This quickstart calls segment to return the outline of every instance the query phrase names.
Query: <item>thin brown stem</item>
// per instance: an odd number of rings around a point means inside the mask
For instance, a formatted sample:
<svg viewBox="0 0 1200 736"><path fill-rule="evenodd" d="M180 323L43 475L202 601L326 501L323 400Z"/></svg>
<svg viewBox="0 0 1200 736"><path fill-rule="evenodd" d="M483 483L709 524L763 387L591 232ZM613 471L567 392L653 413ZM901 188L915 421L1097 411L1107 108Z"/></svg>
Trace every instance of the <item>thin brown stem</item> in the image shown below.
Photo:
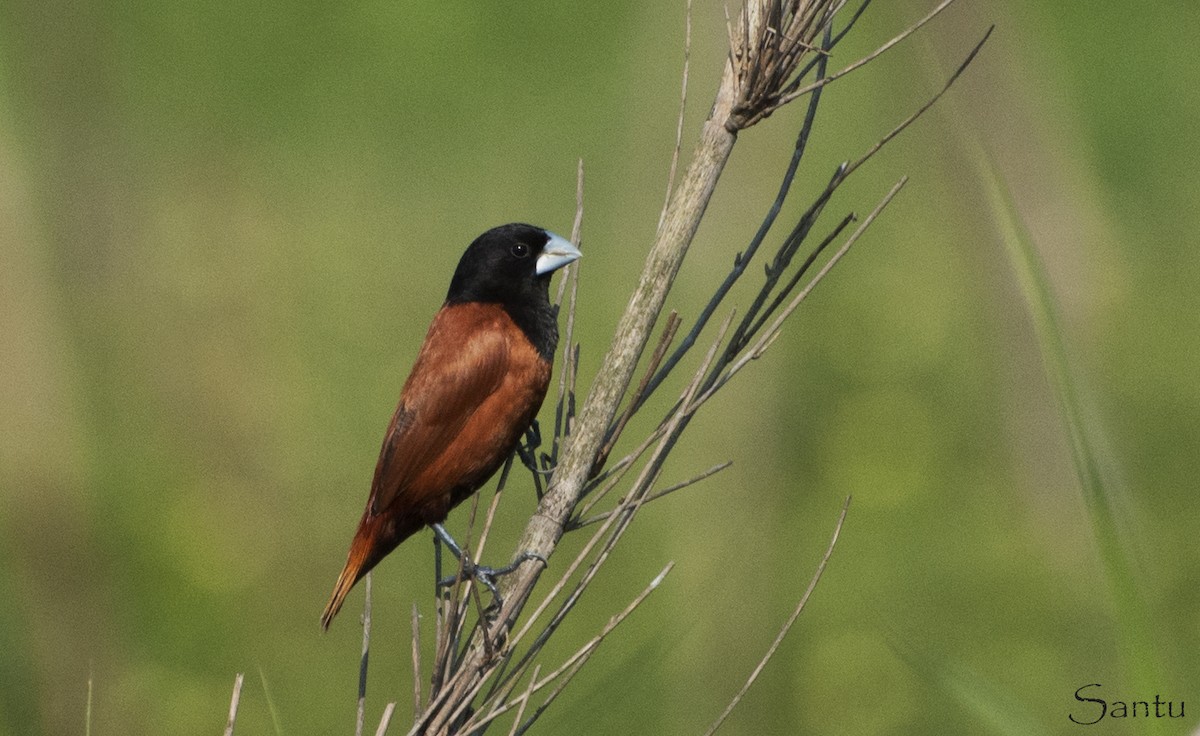
<svg viewBox="0 0 1200 736"><path fill-rule="evenodd" d="M705 736L712 736L741 701L774 655L804 608L821 578L838 540L846 517L851 499L847 497L842 508L830 541L820 562L798 604L778 633L776 637L743 686L716 720L705 733Z"/></svg>
<svg viewBox="0 0 1200 736"><path fill-rule="evenodd" d="M525 710L530 698L534 692L534 688L541 670L541 666L539 663L534 669L529 682L525 690L516 702L517 706L517 710L511 728L509 732L509 736L514 736L522 720ZM492 719L500 714L512 704L502 705L498 705L497 709L488 715Z"/></svg>
<svg viewBox="0 0 1200 736"><path fill-rule="evenodd" d="M818 88L826 85L864 66L909 37L932 20L952 4L956 0L943 0L930 13L879 47L874 51L850 64L844 68L812 83L798 88L785 94L779 98L778 106L785 105L797 98L809 93Z"/></svg>
<svg viewBox="0 0 1200 736"><path fill-rule="evenodd" d="M362 736L364 723L371 629L372 584L373 576L369 571L365 577L365 596L362 623L363 632L356 716L355 735Z"/></svg>
<svg viewBox="0 0 1200 736"><path fill-rule="evenodd" d="M733 461L725 461L689 479L663 489L646 497L645 502L648 503L695 484L729 467ZM572 523L572 529L579 529L604 520L618 512L614 509L591 516Z"/></svg>
<svg viewBox="0 0 1200 736"><path fill-rule="evenodd" d="M416 601L412 607L411 624L412 640L411 652L413 683L413 708L414 718L419 718L422 708L420 638L420 617Z"/></svg>
<svg viewBox="0 0 1200 736"><path fill-rule="evenodd" d="M935 104L953 85L966 70L986 43L994 29L994 25L988 27L983 36L976 44L944 84L942 88L928 100L918 109L881 139L861 157L847 166L846 175L850 173L871 158L882 148L919 118Z"/></svg>
<svg viewBox="0 0 1200 736"><path fill-rule="evenodd" d="M672 311L669 315L665 326L642 379L630 399L626 409L620 416L598 454L592 473L600 472L628 422L639 407L649 384L660 366L675 336L681 321L676 312Z"/></svg>
<svg viewBox="0 0 1200 736"><path fill-rule="evenodd" d="M681 150L687 99L691 38L691 20L692 0L687 0L685 14L685 37L683 53L684 57L682 72L681 92L675 139L668 178L666 193L658 224L661 229L670 202L676 175Z"/></svg>

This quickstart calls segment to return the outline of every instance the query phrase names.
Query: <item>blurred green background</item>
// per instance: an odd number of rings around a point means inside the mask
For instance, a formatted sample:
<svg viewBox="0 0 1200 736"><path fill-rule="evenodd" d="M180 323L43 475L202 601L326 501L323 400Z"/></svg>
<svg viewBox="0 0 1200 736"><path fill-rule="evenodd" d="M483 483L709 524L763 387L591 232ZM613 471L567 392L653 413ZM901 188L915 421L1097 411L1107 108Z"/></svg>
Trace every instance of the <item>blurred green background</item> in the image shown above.
<svg viewBox="0 0 1200 736"><path fill-rule="evenodd" d="M594 371L652 238L670 161L682 58L683 3L81 2L10 0L0 11L0 734L83 734L89 677L93 680L91 734L217 733L236 672L247 672L238 733L349 733L353 726L361 592L324 637L316 624L363 504L378 445L401 383L464 245L489 226L518 219L569 232L579 157L587 175L579 330L585 381ZM847 494L855 497L840 545L807 611L723 734L1075 733L1076 688L1098 682L1106 699L1187 701L1189 718L1161 723L1164 733L1190 732L1200 709L1200 545L1195 544L1200 423L1196 119L1200 118L1200 68L1192 52L1200 5L962 1L913 40L830 88L789 214L793 218L840 160L856 157L932 93L991 22L998 29L975 65L941 104L855 177L826 213L826 228L847 211L867 212L901 174L912 181L771 350L700 415L663 475L669 484L727 458L735 465L699 486L648 507L550 653L552 662L578 647L667 563L678 561L668 581L604 646L541 723L541 732L699 734L737 691L804 589ZM1137 594L1149 620L1151 685L1134 677L1051 383L978 164L990 156L1044 265L1106 482L1129 532ZM669 304L689 323L767 209L804 110L796 105L743 134ZM430 547L423 537L403 546L378 569L368 724L399 699L393 734L411 718L408 615L415 599L431 632ZM695 3L686 153L709 106L724 56L724 16L720 4ZM932 3L905 1L874 6L833 61L840 68L925 13ZM534 501L521 483L504 506L493 549L508 551ZM1104 720L1095 733L1142 733L1148 722Z"/></svg>

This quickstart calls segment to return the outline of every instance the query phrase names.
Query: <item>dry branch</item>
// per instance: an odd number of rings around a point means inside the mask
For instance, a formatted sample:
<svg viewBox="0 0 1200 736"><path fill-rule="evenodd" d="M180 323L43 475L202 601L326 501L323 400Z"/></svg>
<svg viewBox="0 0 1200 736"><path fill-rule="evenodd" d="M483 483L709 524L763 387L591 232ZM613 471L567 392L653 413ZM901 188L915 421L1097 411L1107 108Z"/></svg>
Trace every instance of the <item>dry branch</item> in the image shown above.
<svg viewBox="0 0 1200 736"><path fill-rule="evenodd" d="M706 732L704 736L712 736L720 727L744 697L780 646L806 605L821 577L835 548L847 515L851 498L847 497L844 503L827 548L806 589L795 608L758 664L748 677L743 686L716 720Z"/></svg>

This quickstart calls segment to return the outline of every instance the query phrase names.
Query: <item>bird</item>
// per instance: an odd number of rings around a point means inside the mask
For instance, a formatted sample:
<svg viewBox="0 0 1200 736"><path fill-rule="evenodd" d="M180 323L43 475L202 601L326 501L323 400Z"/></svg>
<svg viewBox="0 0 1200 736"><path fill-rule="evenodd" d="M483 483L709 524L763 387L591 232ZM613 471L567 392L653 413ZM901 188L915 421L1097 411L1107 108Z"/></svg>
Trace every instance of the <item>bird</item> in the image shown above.
<svg viewBox="0 0 1200 736"><path fill-rule="evenodd" d="M506 462L534 420L547 391L558 340L557 310L548 299L552 273L581 257L581 251L567 239L542 228L522 223L511 223L485 231L467 247L454 272L444 303L435 315L400 394L399 401L385 433L365 508L331 597L320 619L325 631L355 584L403 541L427 526L444 535L441 525L453 508L471 496Z"/></svg>

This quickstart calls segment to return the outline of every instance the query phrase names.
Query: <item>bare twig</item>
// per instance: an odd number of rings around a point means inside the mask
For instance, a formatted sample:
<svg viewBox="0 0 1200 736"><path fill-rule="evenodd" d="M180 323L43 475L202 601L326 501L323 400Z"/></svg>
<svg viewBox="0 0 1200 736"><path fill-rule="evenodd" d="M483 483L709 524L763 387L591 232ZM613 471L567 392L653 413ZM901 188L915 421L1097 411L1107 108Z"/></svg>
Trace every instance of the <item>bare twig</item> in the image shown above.
<svg viewBox="0 0 1200 736"><path fill-rule="evenodd" d="M415 600L412 607L411 625L412 637L412 648L411 652L413 679L413 708L414 718L419 718L422 709L420 639L420 616Z"/></svg>
<svg viewBox="0 0 1200 736"><path fill-rule="evenodd" d="M778 106L785 105L793 100L846 75L858 69L877 58L885 52L904 40L921 28L952 4L956 0L944 0L923 18L915 23L868 55L863 57L839 71L832 74L825 78L786 93L779 98Z"/></svg>
<svg viewBox="0 0 1200 736"><path fill-rule="evenodd" d="M673 568L675 563L670 561L655 577L621 612L613 616L601 631L569 657L557 668L548 675L539 680L540 666L534 668L532 677L524 693L515 700L500 704L477 721L466 724L463 729L465 733L471 733L473 728L479 728L515 706L520 708L514 726L520 722L520 714L524 709L524 704L530 696L561 677L563 680L535 712L515 733L524 733L532 723L558 695L569 681L596 650L600 643L641 604L658 587ZM510 687L505 693L512 692Z"/></svg>
<svg viewBox="0 0 1200 736"><path fill-rule="evenodd" d="M990 25L982 37L946 81L942 88L917 110L886 135L861 157L847 166L846 175L852 172L872 157L884 146L919 118L937 102L951 87L970 65L989 38L995 27Z"/></svg>
<svg viewBox="0 0 1200 736"><path fill-rule="evenodd" d="M733 461L725 461L684 481L668 487L647 496L645 500L646 503L659 499L676 491L684 489L705 479L730 466ZM572 521L570 526L572 530L579 529L604 520L608 518L619 511L615 509L576 521Z"/></svg>
<svg viewBox="0 0 1200 736"><path fill-rule="evenodd" d="M238 673L235 678L230 704L226 726L224 732L224 736L233 736L240 700L244 679L244 673ZM91 678L89 678L88 723L89 731L90 729L91 684Z"/></svg>
<svg viewBox="0 0 1200 736"><path fill-rule="evenodd" d="M517 733L517 729L521 723L525 709L537 683L539 674L541 670L541 666L539 663L534 669L528 685L522 695L515 701L517 705L517 710L511 728L509 732L509 736L513 736ZM490 716L500 715L500 708L506 708L511 706L511 703L503 706L499 706Z"/></svg>
<svg viewBox="0 0 1200 736"><path fill-rule="evenodd" d="M556 613L529 647L513 671L518 674L534 657L574 606L599 570L643 503L646 493L655 481L667 448L666 441L684 418L683 410L689 404L721 342L731 319L730 315L709 352L705 361L679 403L680 412L672 418L651 458L635 483L632 491L621 501L616 512L609 516L576 556L558 582L546 595L517 634L510 639L508 652L501 667L506 666L515 646L531 629L533 624L563 589L576 570L587 560L593 548L604 538L604 543L582 577ZM505 679L511 679L517 675L508 673Z"/></svg>
<svg viewBox="0 0 1200 736"><path fill-rule="evenodd" d="M558 298L555 305L561 305L564 291L569 280L571 286L564 340L563 360L564 364L560 374L555 414L555 430L550 459L551 466L557 463L562 438L570 432L570 423L574 416L574 391L578 352L572 349L573 342L579 272L579 263L575 262L565 267L567 275L560 279ZM583 202L584 192L584 163L580 158L577 168L576 210L570 240L579 245L582 235Z"/></svg>
<svg viewBox="0 0 1200 736"><path fill-rule="evenodd" d="M390 702L386 705L379 724L375 732L376 736L385 736L395 709L396 703L394 702Z"/></svg>
<svg viewBox="0 0 1200 736"><path fill-rule="evenodd" d="M445 678L448 667L449 659L447 655L448 642L444 632L448 629L448 596L444 595L439 585L439 579L442 573L441 558L441 547L435 535L434 540L435 568L434 583L435 611L434 652L430 676L430 696L431 700L438 692Z"/></svg>
<svg viewBox="0 0 1200 736"><path fill-rule="evenodd" d="M364 724L370 642L371 626L372 586L372 573L368 572L365 577L365 591L364 610L362 618L363 637L360 666L355 732L356 736L362 736Z"/></svg>
<svg viewBox="0 0 1200 736"><path fill-rule="evenodd" d="M732 271L718 287L698 317L695 324L669 359L658 371L641 396L641 402L633 404L633 412L652 393L695 343L699 335L734 285L738 281L773 226L786 200L807 146L821 98L822 88L817 88L811 97L802 126L798 134L791 158L786 169L776 196L756 233L745 250L735 256ZM822 53L815 61L818 79L824 77L828 56ZM832 48L833 44L827 32L826 50Z"/></svg>
<svg viewBox="0 0 1200 736"><path fill-rule="evenodd" d="M94 677L90 665L87 686L87 694L85 710L85 736L91 736L92 707L93 701ZM236 714L236 705L231 708L230 720L227 726L226 732L227 736L232 736L233 721ZM235 701L239 696L240 684L242 676L240 673L235 680L235 693L234 697Z"/></svg>
<svg viewBox="0 0 1200 736"><path fill-rule="evenodd" d="M590 480L584 488L580 501L585 497L590 497L588 503L573 518L588 513L592 507L621 481L625 473L661 436L666 426L668 419L664 418L656 428L634 449L626 455Z"/></svg>
<svg viewBox="0 0 1200 736"><path fill-rule="evenodd" d="M834 254L810 281L792 300L755 342L734 361L726 361L732 363L727 370L722 364L720 372L713 372L710 383L698 399L697 404L705 402L750 361L759 358L779 335L785 321L806 298L850 249L907 182L907 177L902 177L885 196L842 246Z"/></svg>
<svg viewBox="0 0 1200 736"><path fill-rule="evenodd" d="M701 381L714 357L732 318L732 313L724 324L703 363L681 399L677 413L672 418L667 430L634 483L633 488L621 502L617 510L593 536L589 543L572 564L572 568L582 561L592 545L602 537L612 524L613 530L607 537L599 552L571 593L526 654L523 661L527 661L540 648L579 599L632 521L633 517L643 504L648 491L655 481L676 430L684 423L689 415L687 409L700 386ZM537 609L514 639L518 641L527 631L553 595L548 595L545 602ZM572 571L570 568L551 594L560 588Z"/></svg>
<svg viewBox="0 0 1200 736"><path fill-rule="evenodd" d="M519 734L525 733L532 724L561 693L571 679L594 653L601 642L643 602L647 596L657 588L673 568L675 562L670 562L632 602L619 614L611 619L596 637L587 643L557 671L544 679L542 683L547 683L558 677L561 673L565 672L565 677L537 710L531 715L517 732Z"/></svg>
<svg viewBox="0 0 1200 736"><path fill-rule="evenodd" d="M951 87L975 57L992 32L990 28L938 92L855 161L840 166L825 189L803 215L768 268L766 281L731 340L727 355L730 360L745 348L752 335L759 331L768 318L783 302L808 270L822 250L854 217L848 215L823 242L816 247L786 285L773 298L771 304L762 311L797 249L807 236L821 211L837 189L850 175L923 114ZM774 221L792 179L800 156L803 152L821 91L819 86L810 99L809 111L799 137L794 155L779 195L749 247L735 259L734 269L718 289L688 335L651 382L643 397L648 396L674 367L693 342L717 306L740 276ZM818 77L822 77L824 56L818 59ZM819 281L819 277L810 283L809 290ZM827 35L826 47L831 43ZM711 394L706 390L705 399Z"/></svg>
<svg viewBox="0 0 1200 736"><path fill-rule="evenodd" d="M592 473L598 472L604 465L613 448L618 441L627 423L641 403L645 392L671 344L681 321L676 312L672 311L669 315L658 344L649 362L645 375L632 396L627 407L615 424L597 455Z"/></svg>
<svg viewBox="0 0 1200 736"><path fill-rule="evenodd" d="M851 499L847 497L842 508L830 541L821 560L797 606L781 629L763 657L751 673L746 682L717 719L705 733L705 736L712 736L724 722L732 711L741 701L779 647L804 608L820 579L834 550L846 517Z"/></svg>
<svg viewBox="0 0 1200 736"><path fill-rule="evenodd" d="M493 496L488 508L483 526L480 532L479 542L476 546L476 559L483 559L489 535L493 525L500 501L503 496L505 484L498 484L497 488ZM510 463L509 467L511 467L511 458Z"/></svg>
<svg viewBox="0 0 1200 736"><path fill-rule="evenodd" d="M856 216L851 212L843 218L835 227L813 250L810 255L789 280L775 295L771 303L751 321L747 321L748 327L746 332L751 335L757 332L771 315L780 307L808 272L819 256L841 233L848 225L855 221Z"/></svg>
<svg viewBox="0 0 1200 736"><path fill-rule="evenodd" d="M681 150L687 98L691 39L691 18L692 0L687 0L685 15L685 27L684 56L681 85L681 93L675 140L671 161L665 197L659 220L658 227L662 226L671 197L676 175L679 158Z"/></svg>

